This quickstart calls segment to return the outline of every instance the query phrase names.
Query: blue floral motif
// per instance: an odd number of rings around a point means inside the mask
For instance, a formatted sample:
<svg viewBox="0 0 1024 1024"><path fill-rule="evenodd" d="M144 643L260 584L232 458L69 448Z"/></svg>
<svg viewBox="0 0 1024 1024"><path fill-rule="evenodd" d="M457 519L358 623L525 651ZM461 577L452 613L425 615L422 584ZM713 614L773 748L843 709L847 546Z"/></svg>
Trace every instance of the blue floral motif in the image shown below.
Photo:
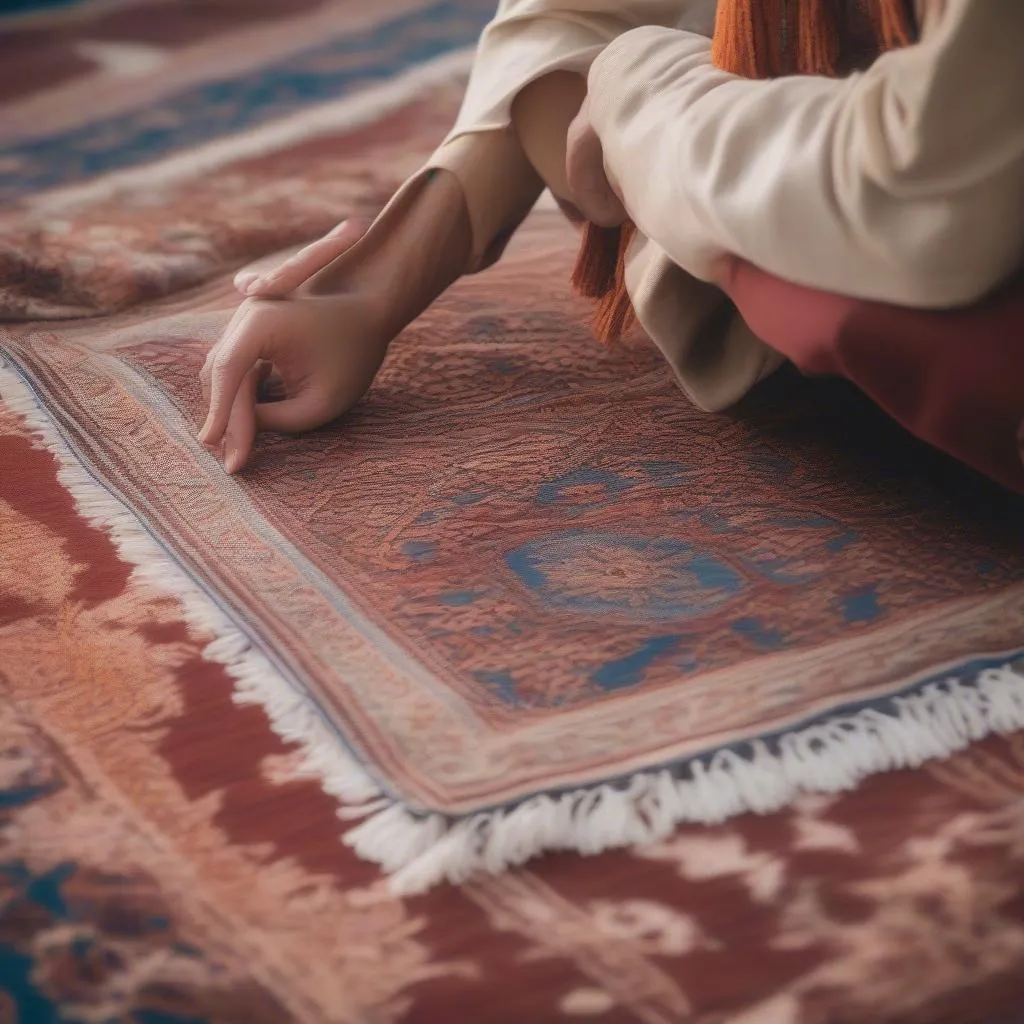
<svg viewBox="0 0 1024 1024"><path fill-rule="evenodd" d="M523 584L548 606L589 614L627 614L647 619L673 620L698 618L721 608L745 589L746 583L739 571L712 552L680 540L650 538L581 531L572 531L534 540L506 554L506 563Z"/></svg>
<svg viewBox="0 0 1024 1024"><path fill-rule="evenodd" d="M615 473L583 467L554 480L546 482L539 488L537 500L541 506L554 505L580 510L600 507L631 488L634 484L628 479Z"/></svg>

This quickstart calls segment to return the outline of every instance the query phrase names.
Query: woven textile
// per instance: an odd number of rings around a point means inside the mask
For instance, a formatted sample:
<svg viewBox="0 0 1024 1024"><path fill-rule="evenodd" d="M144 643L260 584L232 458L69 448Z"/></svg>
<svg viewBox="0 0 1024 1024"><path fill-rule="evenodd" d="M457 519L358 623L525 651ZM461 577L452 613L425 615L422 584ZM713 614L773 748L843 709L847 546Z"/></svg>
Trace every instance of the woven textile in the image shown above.
<svg viewBox="0 0 1024 1024"><path fill-rule="evenodd" d="M845 390L782 376L730 417L703 416L682 400L650 348L605 355L587 341L583 311L564 288L572 231L555 213L539 213L497 270L464 282L402 337L368 399L343 423L302 439L267 438L257 464L240 479L227 478L193 437L200 418L197 369L236 301L222 272L243 258L317 233L347 210L373 209L431 149L458 99L445 54L461 31L472 37L472 11L441 5L354 25L338 38L154 100L85 125L16 139L6 166L13 192L120 166L101 179L25 196L10 212L9 315L52 318L7 331L8 380L27 389L26 413L42 431L59 435L102 503L153 549L139 558L180 580L235 652L227 664L288 735L301 736L332 789L369 815L351 841L413 889L514 862L547 848L595 849L664 837L678 821L716 821L745 810L774 811L803 787L848 787L870 772L915 763L1024 722L1024 686L1016 670L1024 610L1024 523L1021 504L914 446ZM414 99L337 98L325 109L300 102L393 73L393 52L419 53L426 37L442 57L418 71ZM174 144L190 151L134 167L140 145L152 159ZM250 131L211 143L209 135L243 122ZM364 50L372 39L387 44L377 66ZM68 154L60 164L40 159L50 146ZM440 16L452 16L450 38L436 28Z"/></svg>
<svg viewBox="0 0 1024 1024"><path fill-rule="evenodd" d="M316 780L300 778L301 751L274 735L262 710L233 700L236 685L211 647L212 633L186 619L181 602L124 557L109 529L91 524L66 489L73 476L17 415L0 406L0 738L0 1007L17 1022L114 1020L234 1024L473 1021L482 1024L555 1024L583 1019L618 1024L864 1024L1017 1024L1024 995L1024 802L1024 742L994 739L918 770L879 775L841 797L804 797L775 816L747 816L716 827L685 827L661 844L589 858L561 855L532 866L405 900L389 894L378 873L339 842L336 806Z"/></svg>
<svg viewBox="0 0 1024 1024"><path fill-rule="evenodd" d="M371 214L431 150L455 111L470 43L487 13L481 5L267 4L228 16L226 6L112 4L102 18L22 25L33 47L69 47L89 65L46 87L11 86L3 111L0 379L0 843L0 987L18 1017L158 1021L618 1021L780 1024L904 1021L1000 1024L1024 997L1024 912L1021 901L1024 686L1024 505L910 440L844 386L780 375L727 418L695 414L642 340L614 355L596 349L565 283L576 244L557 214L538 210L497 268L459 285L401 338L367 400L343 422L302 438L265 437L251 469L231 480L193 439L200 415L196 372L236 301L227 281L234 268L320 233L348 212ZM559 846L602 856L561 855L500 875L480 874ZM393 895L373 860L407 893L473 872L472 881L417 897ZM123 87L131 56L151 61L136 90Z"/></svg>

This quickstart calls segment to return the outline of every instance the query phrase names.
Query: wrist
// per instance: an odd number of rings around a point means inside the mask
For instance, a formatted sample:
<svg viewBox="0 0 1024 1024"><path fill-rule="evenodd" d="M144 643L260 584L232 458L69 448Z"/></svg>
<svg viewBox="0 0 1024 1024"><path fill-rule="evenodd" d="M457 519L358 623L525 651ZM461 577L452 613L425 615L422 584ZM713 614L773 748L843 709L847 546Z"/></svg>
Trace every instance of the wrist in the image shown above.
<svg viewBox="0 0 1024 1024"><path fill-rule="evenodd" d="M472 253L472 231L465 199L459 182L450 172L441 170L429 172L407 205L390 225L382 224L382 238L366 259L353 268L352 286L363 290L381 307L381 312L392 324L396 333L402 329L469 269Z"/></svg>
<svg viewBox="0 0 1024 1024"><path fill-rule="evenodd" d="M304 291L308 296L329 301L333 297L349 297L357 294L362 302L372 306L379 321L395 335L467 270L471 258L472 238L468 213L459 183L449 172L428 172L420 183L411 185L408 196L374 223L356 247L315 276Z"/></svg>

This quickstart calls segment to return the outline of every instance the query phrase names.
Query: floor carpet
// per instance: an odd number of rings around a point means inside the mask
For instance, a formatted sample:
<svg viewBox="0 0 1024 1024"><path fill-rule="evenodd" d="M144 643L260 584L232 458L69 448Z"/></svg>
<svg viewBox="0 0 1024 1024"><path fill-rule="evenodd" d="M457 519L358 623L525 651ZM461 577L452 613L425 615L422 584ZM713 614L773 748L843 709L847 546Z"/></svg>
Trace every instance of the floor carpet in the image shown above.
<svg viewBox="0 0 1024 1024"><path fill-rule="evenodd" d="M64 79L0 84L2 365L0 369L0 995L14 1020L237 1021L692 1021L701 1024L1011 1024L1024 996L1024 757L1021 661L1024 582L1023 505L904 437L843 386L782 375L726 419L694 415L643 344L604 354L588 340L584 310L565 294L573 235L554 213L539 210L497 269L461 284L402 338L369 398L347 421L300 439L266 438L251 470L230 481L193 440L199 409L195 371L231 309L230 271L321 232L347 212L371 213L431 149L453 114L484 4L195 4L139 1L18 20L8 32L31 51L76 56ZM486 874L545 850L625 847L595 856L551 855L524 869Z"/></svg>

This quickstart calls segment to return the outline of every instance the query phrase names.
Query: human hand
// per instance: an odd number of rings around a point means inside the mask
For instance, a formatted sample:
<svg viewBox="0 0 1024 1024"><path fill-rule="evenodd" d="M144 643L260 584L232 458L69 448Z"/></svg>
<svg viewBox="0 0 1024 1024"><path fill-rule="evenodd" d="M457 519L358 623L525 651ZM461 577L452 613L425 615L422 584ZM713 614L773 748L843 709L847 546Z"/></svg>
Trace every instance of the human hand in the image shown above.
<svg viewBox="0 0 1024 1024"><path fill-rule="evenodd" d="M247 463L258 431L301 432L326 424L352 407L368 389L382 363L392 334L384 314L363 293L345 293L333 296L274 299L245 299L218 343L211 349L200 375L208 412L198 439L210 448L222 448L225 471L235 473ZM261 402L260 384L273 369L286 396L281 401Z"/></svg>
<svg viewBox="0 0 1024 1024"><path fill-rule="evenodd" d="M340 223L326 235L303 248L275 268L263 274L250 270L240 271L234 278L235 287L244 295L251 297L278 298L289 294L338 257L342 255L358 241L365 232L365 227L359 221L347 220Z"/></svg>
<svg viewBox="0 0 1024 1024"><path fill-rule="evenodd" d="M600 227L611 228L620 226L629 218L624 206L612 186L605 169L602 144L590 121L587 100L585 99L567 134L566 164L566 176L569 189L576 207L586 220Z"/></svg>
<svg viewBox="0 0 1024 1024"><path fill-rule="evenodd" d="M211 350L200 374L208 415L198 438L210 447L223 449L225 469L233 474L247 462L258 430L301 431L334 419L364 393L380 364L371 358L346 363L343 343L336 320L331 330L326 323L334 303L320 299L300 310L298 301L271 309L269 303L243 302L217 344ZM238 272L233 284L251 300L284 298L349 249L365 232L360 222L348 220L264 274L249 270ZM261 403L260 388L274 370L286 401ZM308 321L315 321L317 329L305 336Z"/></svg>
<svg viewBox="0 0 1024 1024"><path fill-rule="evenodd" d="M362 236L362 228L349 221L265 275L242 272L235 284L246 296L221 339L210 352L200 375L208 411L198 439L210 447L223 448L225 469L234 473L247 462L258 430L299 432L321 426L347 411L366 392L383 361L390 341L465 271L472 243L472 231L462 187L448 171L427 178L370 246L339 268L335 262ZM285 399L276 403L260 401L260 383L274 370Z"/></svg>

